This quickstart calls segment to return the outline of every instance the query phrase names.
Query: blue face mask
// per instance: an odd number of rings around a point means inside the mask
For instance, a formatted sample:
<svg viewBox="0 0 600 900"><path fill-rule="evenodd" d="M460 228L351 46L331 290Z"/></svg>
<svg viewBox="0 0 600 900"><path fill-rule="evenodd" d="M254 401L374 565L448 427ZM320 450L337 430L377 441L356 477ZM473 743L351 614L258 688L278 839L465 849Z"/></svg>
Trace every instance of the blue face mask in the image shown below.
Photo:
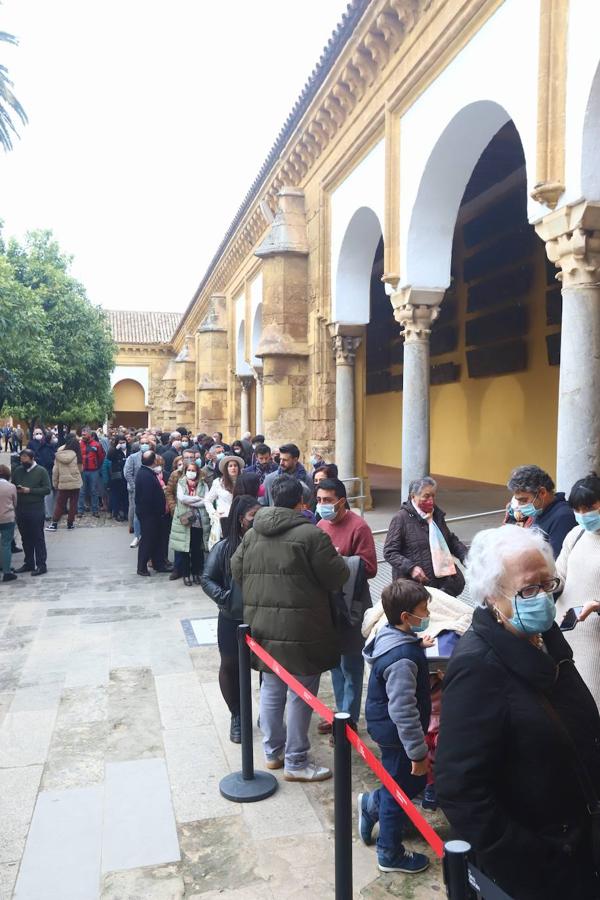
<svg viewBox="0 0 600 900"><path fill-rule="evenodd" d="M310 464L314 466L316 465L319 460L319 458L314 455L310 457Z"/></svg>
<svg viewBox="0 0 600 900"><path fill-rule="evenodd" d="M430 618L429 616L421 618L412 614L415 618L420 618L420 623L417 625L411 625L411 631L415 633L419 633L423 632L427 630L430 624Z"/></svg>
<svg viewBox="0 0 600 900"><path fill-rule="evenodd" d="M187 448L189 446L189 442L187 441L183 441L181 445L183 449L184 448Z"/></svg>
<svg viewBox="0 0 600 900"><path fill-rule="evenodd" d="M536 507L532 502L523 505L519 505L515 507L523 516L528 517L535 517L541 510Z"/></svg>
<svg viewBox="0 0 600 900"><path fill-rule="evenodd" d="M527 634L544 633L550 629L555 619L556 609L553 597L545 592L541 592L531 599L524 600L518 596L513 597L513 607L515 611L513 617L508 620L517 630Z"/></svg>
<svg viewBox="0 0 600 900"><path fill-rule="evenodd" d="M578 524L587 531L592 532L600 531L600 510L593 510L585 513L579 513L575 512L575 518Z"/></svg>
<svg viewBox="0 0 600 900"><path fill-rule="evenodd" d="M217 460L219 461L221 460L225 457L225 453L223 452L217 454Z"/></svg>
<svg viewBox="0 0 600 900"><path fill-rule="evenodd" d="M336 515L336 504L317 503L316 508L316 513L324 520L333 520Z"/></svg>
<svg viewBox="0 0 600 900"><path fill-rule="evenodd" d="M144 452L150 449L150 445L146 443L142 444L140 444L140 449L143 453Z"/></svg>

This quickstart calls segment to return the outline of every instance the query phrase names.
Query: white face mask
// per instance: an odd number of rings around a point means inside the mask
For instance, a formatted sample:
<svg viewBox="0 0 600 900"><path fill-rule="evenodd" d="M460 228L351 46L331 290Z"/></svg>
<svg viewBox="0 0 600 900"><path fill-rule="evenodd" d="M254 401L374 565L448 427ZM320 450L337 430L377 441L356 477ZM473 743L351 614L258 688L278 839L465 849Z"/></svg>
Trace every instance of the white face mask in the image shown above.
<svg viewBox="0 0 600 900"><path fill-rule="evenodd" d="M40 433L35 433L34 435L34 439L39 440L41 440L43 435Z"/></svg>
<svg viewBox="0 0 600 900"><path fill-rule="evenodd" d="M186 477L190 480L195 480L197 477L197 473L194 471L190 471L186 473Z"/></svg>
<svg viewBox="0 0 600 900"><path fill-rule="evenodd" d="M153 471L158 474L162 472L162 466L158 465L158 466L153 467Z"/></svg>
<svg viewBox="0 0 600 900"><path fill-rule="evenodd" d="M125 450L126 448L126 444L124 443L119 443L118 445L117 443L117 448L121 450Z"/></svg>

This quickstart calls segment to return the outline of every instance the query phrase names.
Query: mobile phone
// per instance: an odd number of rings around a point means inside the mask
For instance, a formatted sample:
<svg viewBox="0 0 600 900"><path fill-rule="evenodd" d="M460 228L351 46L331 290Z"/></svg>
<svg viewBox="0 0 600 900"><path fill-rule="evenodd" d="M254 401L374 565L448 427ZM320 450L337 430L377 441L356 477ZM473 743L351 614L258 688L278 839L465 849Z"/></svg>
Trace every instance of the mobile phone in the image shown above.
<svg viewBox="0 0 600 900"><path fill-rule="evenodd" d="M570 631L574 629L578 622L578 618L581 613L583 608L582 606L579 606L568 609L559 627L563 631Z"/></svg>

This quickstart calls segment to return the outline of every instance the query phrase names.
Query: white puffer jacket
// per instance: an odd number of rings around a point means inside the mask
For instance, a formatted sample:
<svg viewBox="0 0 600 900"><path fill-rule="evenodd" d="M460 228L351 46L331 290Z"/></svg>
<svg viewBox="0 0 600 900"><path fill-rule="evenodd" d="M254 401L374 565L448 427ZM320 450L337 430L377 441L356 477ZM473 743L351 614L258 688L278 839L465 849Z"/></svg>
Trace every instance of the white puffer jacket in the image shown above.
<svg viewBox="0 0 600 900"><path fill-rule="evenodd" d="M68 449L63 446L57 450L52 475L52 483L54 488L60 490L75 490L80 489L82 485L81 466L77 461L77 457L75 451Z"/></svg>

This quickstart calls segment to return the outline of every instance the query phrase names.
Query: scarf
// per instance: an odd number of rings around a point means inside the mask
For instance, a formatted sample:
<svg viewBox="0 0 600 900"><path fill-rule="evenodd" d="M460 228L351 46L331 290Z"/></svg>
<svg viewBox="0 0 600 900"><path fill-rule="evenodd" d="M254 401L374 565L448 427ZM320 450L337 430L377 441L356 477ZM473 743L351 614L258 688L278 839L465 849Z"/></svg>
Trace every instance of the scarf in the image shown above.
<svg viewBox="0 0 600 900"><path fill-rule="evenodd" d="M456 574L456 569L453 558L443 534L433 519L433 512L429 513L424 513L417 505L414 501L411 501L414 508L421 518L425 519L428 523L429 533L429 540L430 550L434 575L439 578L450 576Z"/></svg>

